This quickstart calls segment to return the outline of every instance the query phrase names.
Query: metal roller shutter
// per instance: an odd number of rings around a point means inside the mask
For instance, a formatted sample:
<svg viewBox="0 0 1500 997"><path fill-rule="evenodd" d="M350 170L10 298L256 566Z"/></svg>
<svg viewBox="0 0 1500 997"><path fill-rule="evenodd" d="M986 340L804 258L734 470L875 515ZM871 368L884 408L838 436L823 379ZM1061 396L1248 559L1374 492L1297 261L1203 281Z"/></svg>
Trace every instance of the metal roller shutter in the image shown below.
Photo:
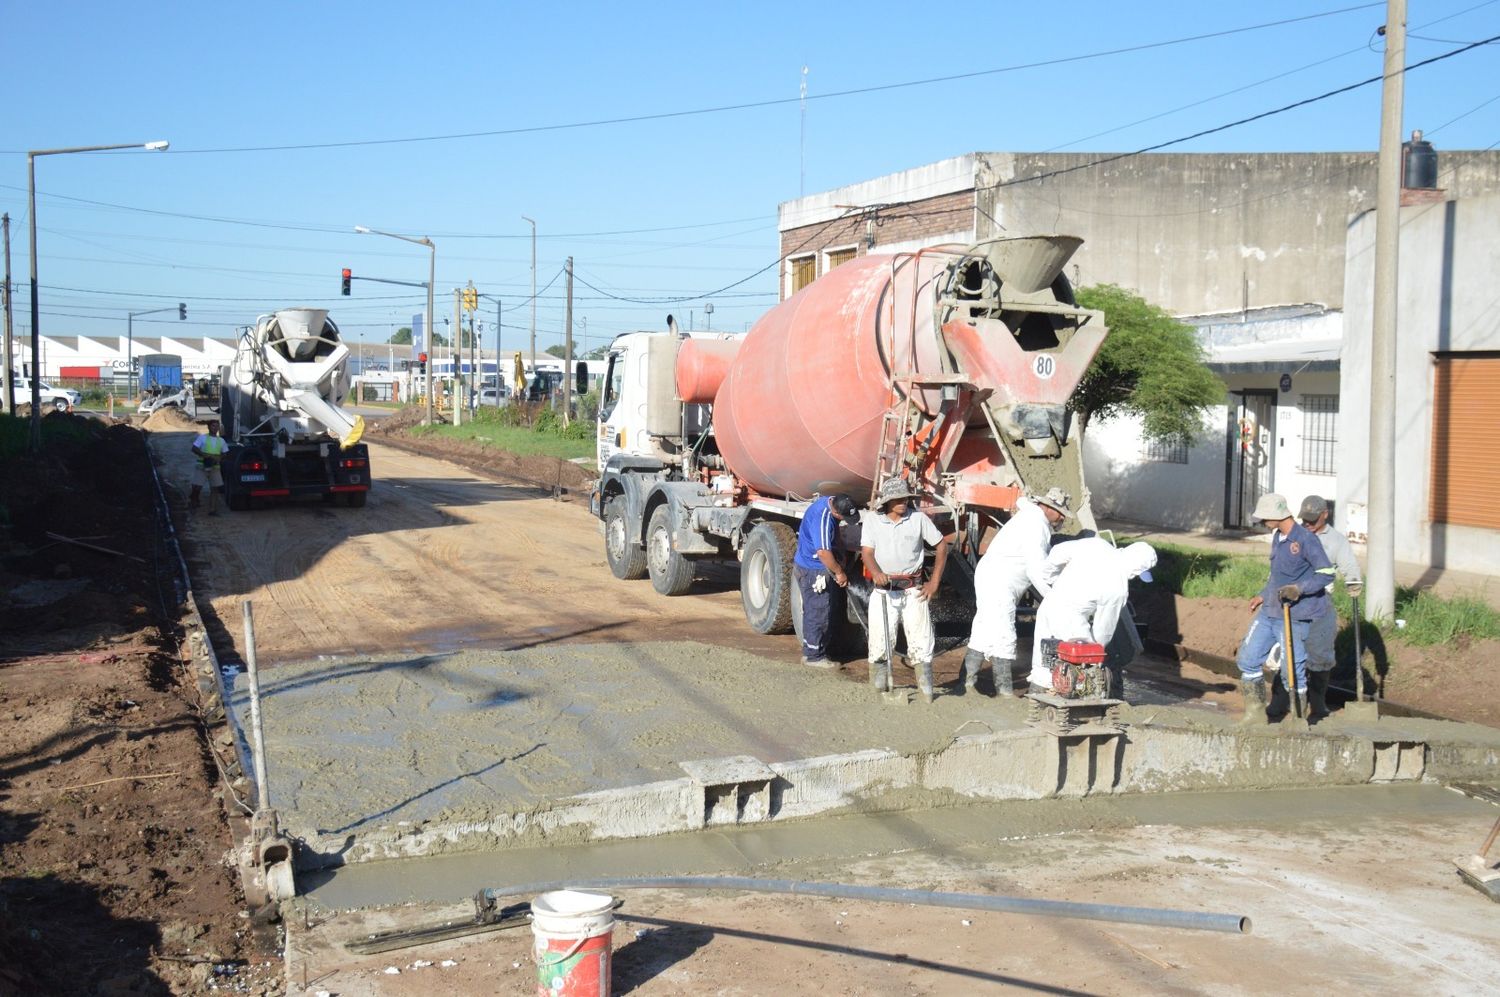
<svg viewBox="0 0 1500 997"><path fill-rule="evenodd" d="M1500 353L1442 355L1435 358L1434 377L1430 513L1432 522L1500 529Z"/></svg>

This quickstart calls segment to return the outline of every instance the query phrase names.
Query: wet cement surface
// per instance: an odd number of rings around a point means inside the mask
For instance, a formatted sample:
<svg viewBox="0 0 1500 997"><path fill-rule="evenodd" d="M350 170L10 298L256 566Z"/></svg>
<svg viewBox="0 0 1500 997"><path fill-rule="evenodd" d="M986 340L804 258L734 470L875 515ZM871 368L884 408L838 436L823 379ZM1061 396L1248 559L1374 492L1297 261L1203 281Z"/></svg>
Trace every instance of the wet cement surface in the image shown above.
<svg viewBox="0 0 1500 997"><path fill-rule="evenodd" d="M354 832L388 824L521 811L574 794L684 777L681 762L743 754L771 763L879 747L907 753L941 750L958 733L1021 727L1027 709L1023 701L944 696L934 704L890 705L864 684L830 672L692 642L645 643L545 645L514 651L483 650L322 660L282 665L262 675L263 713L272 799L288 829L297 834ZM235 677L235 708L242 725L249 723L246 681Z"/></svg>
<svg viewBox="0 0 1500 997"><path fill-rule="evenodd" d="M1437 785L1344 787L1251 792L1187 793L994 803L914 812L843 815L772 825L719 829L642 839L361 863L335 870L299 873L298 886L317 907L344 908L458 900L485 888L568 878L680 875L773 875L764 871L788 863L799 863L802 875L837 876L845 863L863 857L911 850L949 852L998 848L1055 837L1151 826L1249 828L1271 835L1322 825L1354 827L1377 817L1475 818L1477 827L1495 808Z"/></svg>

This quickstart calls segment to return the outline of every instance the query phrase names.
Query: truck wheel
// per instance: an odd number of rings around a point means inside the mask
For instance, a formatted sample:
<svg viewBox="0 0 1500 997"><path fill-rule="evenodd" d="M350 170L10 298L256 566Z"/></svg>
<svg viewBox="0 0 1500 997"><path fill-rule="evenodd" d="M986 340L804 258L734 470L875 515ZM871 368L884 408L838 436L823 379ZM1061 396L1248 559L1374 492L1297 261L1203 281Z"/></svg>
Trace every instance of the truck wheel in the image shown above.
<svg viewBox="0 0 1500 997"><path fill-rule="evenodd" d="M235 492L225 495L226 506L232 511L239 512L248 511L251 506L251 499L247 494L239 492Z"/></svg>
<svg viewBox="0 0 1500 997"><path fill-rule="evenodd" d="M348 507L353 508L360 508L365 506L367 498L368 492L362 491L346 493L345 497Z"/></svg>
<svg viewBox="0 0 1500 997"><path fill-rule="evenodd" d="M52 404L55 411L60 412L67 412L69 408L69 403L64 399L54 399Z"/></svg>
<svg viewBox="0 0 1500 997"><path fill-rule="evenodd" d="M793 623L791 591L795 584L792 575L792 566L796 548L796 534L783 523L763 522L753 528L746 543L741 566L740 586L743 606L748 623L755 632L762 634L783 634L792 631Z"/></svg>
<svg viewBox="0 0 1500 997"><path fill-rule="evenodd" d="M605 543L607 560L614 576L623 580L636 580L647 576L646 552L630 542L628 525L626 521L626 506L624 498L618 496L605 503Z"/></svg>
<svg viewBox="0 0 1500 997"><path fill-rule="evenodd" d="M648 571L653 586L658 593L668 596L676 596L684 594L692 584L694 572L693 562L673 549L672 512L666 504L658 507L652 514L647 531L646 556Z"/></svg>

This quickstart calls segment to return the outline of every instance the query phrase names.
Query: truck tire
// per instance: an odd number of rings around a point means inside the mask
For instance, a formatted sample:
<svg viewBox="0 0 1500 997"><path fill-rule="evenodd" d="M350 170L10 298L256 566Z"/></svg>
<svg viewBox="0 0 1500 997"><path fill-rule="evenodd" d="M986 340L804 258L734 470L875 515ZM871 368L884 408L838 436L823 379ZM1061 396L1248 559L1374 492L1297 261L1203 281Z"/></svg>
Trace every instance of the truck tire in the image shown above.
<svg viewBox="0 0 1500 997"><path fill-rule="evenodd" d="M67 400L62 398L57 398L52 401L52 406L55 411L66 413L69 409L69 404Z"/></svg>
<svg viewBox="0 0 1500 997"><path fill-rule="evenodd" d="M623 580L637 580L647 576L646 551L630 542L628 524L626 520L626 504L623 496L616 496L605 504L605 544L607 560L614 576Z"/></svg>
<svg viewBox="0 0 1500 997"><path fill-rule="evenodd" d="M648 571L654 589L664 596L677 596L686 593L693 581L694 566L691 560L683 556L673 548L673 518L669 505L663 504L653 512L648 526L645 551Z"/></svg>
<svg viewBox="0 0 1500 997"><path fill-rule="evenodd" d="M364 491L358 491L345 493L345 499L348 507L353 508L360 508L365 506L367 498L368 492Z"/></svg>
<svg viewBox="0 0 1500 997"><path fill-rule="evenodd" d="M787 525L775 522L762 522L753 528L746 542L741 565L740 586L743 606L748 623L755 632L766 635L790 633L793 627L792 604L792 590L795 584L792 574L792 567L796 549L796 535Z"/></svg>

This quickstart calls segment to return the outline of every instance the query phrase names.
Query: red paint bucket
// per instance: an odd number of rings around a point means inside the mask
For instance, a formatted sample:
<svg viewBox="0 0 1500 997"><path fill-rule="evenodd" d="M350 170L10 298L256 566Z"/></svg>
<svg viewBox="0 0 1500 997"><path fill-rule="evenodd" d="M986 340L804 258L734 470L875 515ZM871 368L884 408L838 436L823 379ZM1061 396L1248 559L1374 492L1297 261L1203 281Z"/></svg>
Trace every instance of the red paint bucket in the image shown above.
<svg viewBox="0 0 1500 997"><path fill-rule="evenodd" d="M533 957L537 967L537 997L609 997L611 988L613 914L614 898L609 895L568 890L543 893L531 902L534 942Z"/></svg>

